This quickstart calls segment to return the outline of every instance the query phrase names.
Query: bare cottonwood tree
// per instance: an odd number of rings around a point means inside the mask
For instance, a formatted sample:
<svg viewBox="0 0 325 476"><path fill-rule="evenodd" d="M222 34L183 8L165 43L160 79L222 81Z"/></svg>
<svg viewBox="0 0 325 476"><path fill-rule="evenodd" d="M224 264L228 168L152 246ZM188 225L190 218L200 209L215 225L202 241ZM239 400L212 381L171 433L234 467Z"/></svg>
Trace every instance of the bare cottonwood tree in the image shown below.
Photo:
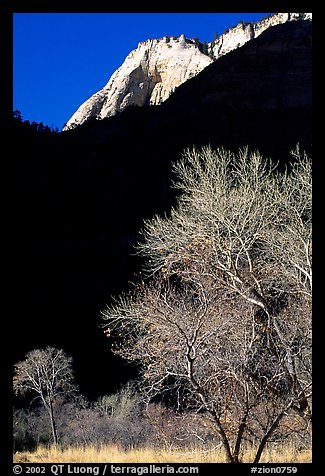
<svg viewBox="0 0 325 476"><path fill-rule="evenodd" d="M58 440L54 410L54 405L58 397L70 395L76 393L76 386L73 381L72 358L65 353L62 349L57 349L52 347L48 347L44 349L38 349L30 351L26 356L24 360L15 365L15 372L13 382L14 390L17 394L36 393L36 398L40 399L46 410L50 419L53 441L56 445Z"/></svg>
<svg viewBox="0 0 325 476"><path fill-rule="evenodd" d="M284 423L294 411L302 418L311 418L311 221L310 164L307 158L299 156L287 172L279 174L271 163L255 152L241 151L236 155L221 149L214 151L206 147L200 151L186 151L182 160L174 167L178 177L176 185L182 192L177 208L173 209L169 218L156 217L145 224L143 241L139 246L139 253L146 258L147 281L138 285L128 294L120 297L103 312L112 336L116 338L117 353L142 365L143 389L148 398L172 390L178 396L179 406L207 412L220 436L228 462L239 462L244 441L257 442L255 462L259 460L267 441L279 435L285 438Z"/></svg>

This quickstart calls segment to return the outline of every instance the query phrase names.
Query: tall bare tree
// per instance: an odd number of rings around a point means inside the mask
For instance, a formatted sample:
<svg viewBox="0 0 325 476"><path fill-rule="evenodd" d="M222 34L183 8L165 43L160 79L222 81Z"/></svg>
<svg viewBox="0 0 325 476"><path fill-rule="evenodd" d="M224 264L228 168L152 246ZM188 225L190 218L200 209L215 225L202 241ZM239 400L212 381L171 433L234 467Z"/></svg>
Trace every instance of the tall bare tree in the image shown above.
<svg viewBox="0 0 325 476"><path fill-rule="evenodd" d="M177 206L168 218L156 217L145 224L143 241L139 246L139 253L146 258L147 279L128 294L120 297L103 312L111 333L116 339L116 352L127 359L139 362L142 366L143 390L149 399L155 395L171 390L178 396L179 406L207 412L220 436L228 462L238 462L245 441L257 442L255 462L259 461L266 443L271 438L287 436L285 422L296 414L296 425L309 425L311 409L311 168L309 160L296 151L296 159L289 170L279 174L271 162L262 158L258 152L249 153L246 148L236 155L221 149L214 151L207 147L200 151L188 150L175 168L178 178L176 185L182 192Z"/></svg>
<svg viewBox="0 0 325 476"><path fill-rule="evenodd" d="M72 358L66 354L62 349L57 349L50 346L45 349L38 349L30 351L26 356L24 360L15 365L15 372L13 382L14 391L18 394L23 395L30 392L36 393L36 398L39 398L44 406L49 416L54 444L58 443L54 406L56 399L60 396L66 397L76 392L76 386L73 379Z"/></svg>

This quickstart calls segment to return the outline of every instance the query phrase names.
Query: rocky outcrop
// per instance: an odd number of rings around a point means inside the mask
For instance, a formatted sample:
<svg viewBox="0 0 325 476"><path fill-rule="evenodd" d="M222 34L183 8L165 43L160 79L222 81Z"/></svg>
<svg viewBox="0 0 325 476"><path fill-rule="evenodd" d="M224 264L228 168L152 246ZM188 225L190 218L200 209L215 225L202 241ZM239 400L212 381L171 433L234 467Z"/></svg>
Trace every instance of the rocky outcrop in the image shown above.
<svg viewBox="0 0 325 476"><path fill-rule="evenodd" d="M248 23L240 22L205 47L196 39L188 39L183 35L172 37L167 36L160 39L153 39L139 43L138 47L129 54L120 68L116 70L104 88L92 96L80 106L67 123L63 130L71 129L83 123L92 118L101 119L115 115L129 106L158 105L165 101L173 92L179 86L199 73L214 61L236 49L258 36L270 27L288 22L300 20L311 20L311 13L278 13L255 23Z"/></svg>
<svg viewBox="0 0 325 476"><path fill-rule="evenodd" d="M267 29L253 41L248 42L240 48L224 55L207 67L198 75L178 88L173 95L158 108L155 113L159 117L160 125L156 136L151 132L150 139L157 142L159 134L166 138L169 129L178 132L181 126L193 144L210 144L228 147L249 145L263 151L267 155L276 155L273 151L281 145L290 150L298 142L304 147L310 147L311 141L312 71L312 26L310 21L286 22Z"/></svg>
<svg viewBox="0 0 325 476"><path fill-rule="evenodd" d="M277 14L267 17L255 23L244 22L240 22L235 26L225 31L223 34L208 45L208 52L214 59L218 59L219 57L224 55L243 45L247 42L257 37L267 29L273 26L291 21L304 20L312 20L312 13L277 13Z"/></svg>
<svg viewBox="0 0 325 476"><path fill-rule="evenodd" d="M104 88L83 103L67 123L65 129L74 127L93 117L100 119L114 115L131 105L142 106L146 104L156 105L162 103L181 84L197 74L213 61L208 55L202 53L198 41L186 39L183 34L179 37L164 37L160 39L154 39L139 43L138 47L129 54L122 65L112 76Z"/></svg>

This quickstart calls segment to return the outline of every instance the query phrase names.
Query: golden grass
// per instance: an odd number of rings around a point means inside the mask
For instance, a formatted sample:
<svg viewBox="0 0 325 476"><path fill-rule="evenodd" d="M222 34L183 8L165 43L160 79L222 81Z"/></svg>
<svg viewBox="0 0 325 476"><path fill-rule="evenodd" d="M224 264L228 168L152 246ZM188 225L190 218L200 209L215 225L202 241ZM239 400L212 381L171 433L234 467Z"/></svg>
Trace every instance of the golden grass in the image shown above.
<svg viewBox="0 0 325 476"><path fill-rule="evenodd" d="M101 446L71 447L63 448L52 446L40 446L33 452L19 452L15 453L13 459L15 463L115 463L225 463L224 454L221 447L203 451L198 449L192 450L177 451L173 450L152 448L142 448L132 449L125 451L117 446L109 445L111 446ZM310 463L312 460L311 450L296 451L291 445L277 449L267 448L262 456L260 463ZM252 450L247 450L244 455L243 462L252 462L254 454Z"/></svg>

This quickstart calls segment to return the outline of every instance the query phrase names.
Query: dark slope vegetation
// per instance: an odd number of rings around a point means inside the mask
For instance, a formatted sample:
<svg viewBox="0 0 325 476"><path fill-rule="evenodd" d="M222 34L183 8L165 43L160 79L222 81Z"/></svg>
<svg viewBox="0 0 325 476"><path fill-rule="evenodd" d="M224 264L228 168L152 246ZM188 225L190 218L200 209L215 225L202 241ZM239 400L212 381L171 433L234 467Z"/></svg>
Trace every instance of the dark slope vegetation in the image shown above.
<svg viewBox="0 0 325 476"><path fill-rule="evenodd" d="M47 345L61 347L74 356L81 389L91 397L111 391L122 380L133 374L132 370L124 367L110 357L108 344L98 325L100 321L98 315L110 296L128 287L128 282L139 269L139 261L132 253L143 219L167 211L174 202L174 192L170 188L170 164L178 159L184 147L209 144L237 150L239 146L248 145L277 160L285 161L290 158L289 152L297 142L311 153L311 23L300 20L270 28L259 37L215 62L194 78L179 87L163 105L154 107L130 107L119 115L100 121L92 121L66 133L37 133L21 121L15 121L12 145L16 172L13 230L15 301L11 305L16 329L13 361L21 359L28 350Z"/></svg>

